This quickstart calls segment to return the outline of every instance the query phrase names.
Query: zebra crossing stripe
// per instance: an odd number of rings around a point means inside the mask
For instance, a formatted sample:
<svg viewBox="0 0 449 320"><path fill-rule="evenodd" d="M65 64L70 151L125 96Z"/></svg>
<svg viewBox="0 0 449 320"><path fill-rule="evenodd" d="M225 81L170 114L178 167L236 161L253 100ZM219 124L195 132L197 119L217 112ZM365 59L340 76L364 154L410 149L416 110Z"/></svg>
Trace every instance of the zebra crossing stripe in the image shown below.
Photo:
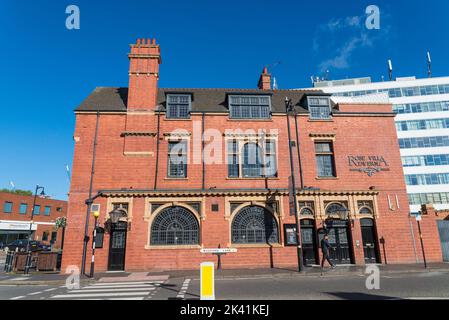
<svg viewBox="0 0 449 320"><path fill-rule="evenodd" d="M147 295L151 292L149 291L145 291L147 292L123 292L103 293L92 293L68 294L56 295L50 298L54 299L58 299L77 298L84 298L105 297L111 297L132 296L138 296Z"/></svg>
<svg viewBox="0 0 449 320"><path fill-rule="evenodd" d="M127 286L121 285L118 286L112 285L108 286L90 286L82 288L83 289L88 290L97 289L101 290L102 289L110 289L115 288L116 290L120 290L126 288L154 288L154 286L148 285L131 285Z"/></svg>
<svg viewBox="0 0 449 320"><path fill-rule="evenodd" d="M157 283L159 284L164 282L162 281L138 281L134 282L110 282L96 283L91 285L94 286L100 286L117 285L126 285L141 284L152 285Z"/></svg>
<svg viewBox="0 0 449 320"><path fill-rule="evenodd" d="M85 289L75 290L69 291L69 293L82 293L101 292L115 292L119 291L124 292L131 291L133 292L146 291L150 290L151 291L155 289L156 288L125 288L123 289L118 290L116 289L95 289L83 290Z"/></svg>

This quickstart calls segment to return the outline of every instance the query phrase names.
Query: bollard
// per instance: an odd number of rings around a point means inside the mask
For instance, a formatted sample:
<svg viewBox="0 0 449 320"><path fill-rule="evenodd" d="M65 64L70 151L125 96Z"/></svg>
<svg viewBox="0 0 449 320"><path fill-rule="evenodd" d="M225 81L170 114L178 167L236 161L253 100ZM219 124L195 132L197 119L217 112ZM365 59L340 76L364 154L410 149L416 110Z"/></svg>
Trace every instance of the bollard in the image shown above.
<svg viewBox="0 0 449 320"><path fill-rule="evenodd" d="M212 262L203 262L205 263L201 263L200 268L201 269L200 274L200 292L201 300L215 300L215 290L214 267L214 263Z"/></svg>

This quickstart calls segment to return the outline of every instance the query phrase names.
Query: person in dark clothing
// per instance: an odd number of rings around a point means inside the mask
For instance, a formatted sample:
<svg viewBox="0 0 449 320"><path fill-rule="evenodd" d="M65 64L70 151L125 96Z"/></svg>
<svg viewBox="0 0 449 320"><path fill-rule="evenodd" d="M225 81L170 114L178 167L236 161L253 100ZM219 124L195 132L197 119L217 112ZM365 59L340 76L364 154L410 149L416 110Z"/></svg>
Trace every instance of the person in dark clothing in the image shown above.
<svg viewBox="0 0 449 320"><path fill-rule="evenodd" d="M324 263L326 259L330 265L332 269L336 267L335 266L330 259L329 252L330 249L333 249L329 242L328 235L326 234L321 241L321 248L323 256L321 264L321 268L324 268Z"/></svg>

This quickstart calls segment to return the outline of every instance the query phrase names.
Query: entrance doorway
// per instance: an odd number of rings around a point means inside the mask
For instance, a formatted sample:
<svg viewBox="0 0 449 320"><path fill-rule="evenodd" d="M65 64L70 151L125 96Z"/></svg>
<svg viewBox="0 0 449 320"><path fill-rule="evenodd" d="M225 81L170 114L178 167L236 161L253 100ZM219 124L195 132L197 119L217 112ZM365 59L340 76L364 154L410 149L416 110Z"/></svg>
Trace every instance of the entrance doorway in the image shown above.
<svg viewBox="0 0 449 320"><path fill-rule="evenodd" d="M377 243L375 234L374 219L361 219L360 221L361 225L361 229L363 246L365 263L369 264L372 263L379 263Z"/></svg>
<svg viewBox="0 0 449 320"><path fill-rule="evenodd" d="M342 220L332 219L334 220L326 220L326 226L330 244L335 250L330 250L330 260L335 264L351 264L352 260L350 235L349 230L348 221Z"/></svg>
<svg viewBox="0 0 449 320"><path fill-rule="evenodd" d="M312 265L317 264L317 259L316 252L317 254L316 245L316 237L314 220L308 219L301 219L301 236L303 253L303 257L304 265L308 266Z"/></svg>
<svg viewBox="0 0 449 320"><path fill-rule="evenodd" d="M125 268L126 241L127 235L127 222L119 222L115 224L112 224L111 228L110 237L109 255L108 264L108 271L123 271Z"/></svg>

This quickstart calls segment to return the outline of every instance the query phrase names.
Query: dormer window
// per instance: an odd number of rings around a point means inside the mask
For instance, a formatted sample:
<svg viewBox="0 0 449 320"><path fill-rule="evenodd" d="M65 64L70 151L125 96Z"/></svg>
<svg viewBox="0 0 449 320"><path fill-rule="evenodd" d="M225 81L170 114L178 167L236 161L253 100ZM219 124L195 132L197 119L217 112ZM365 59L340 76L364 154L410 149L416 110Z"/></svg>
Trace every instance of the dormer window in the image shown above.
<svg viewBox="0 0 449 320"><path fill-rule="evenodd" d="M187 94L167 94L167 108L166 117L170 119L190 119L191 103L191 96Z"/></svg>
<svg viewBox="0 0 449 320"><path fill-rule="evenodd" d="M230 119L269 119L271 116L271 101L270 96L244 95L233 95L229 96Z"/></svg>
<svg viewBox="0 0 449 320"><path fill-rule="evenodd" d="M315 120L331 119L331 116L330 99L327 97L308 97L308 107L310 115L310 119Z"/></svg>

